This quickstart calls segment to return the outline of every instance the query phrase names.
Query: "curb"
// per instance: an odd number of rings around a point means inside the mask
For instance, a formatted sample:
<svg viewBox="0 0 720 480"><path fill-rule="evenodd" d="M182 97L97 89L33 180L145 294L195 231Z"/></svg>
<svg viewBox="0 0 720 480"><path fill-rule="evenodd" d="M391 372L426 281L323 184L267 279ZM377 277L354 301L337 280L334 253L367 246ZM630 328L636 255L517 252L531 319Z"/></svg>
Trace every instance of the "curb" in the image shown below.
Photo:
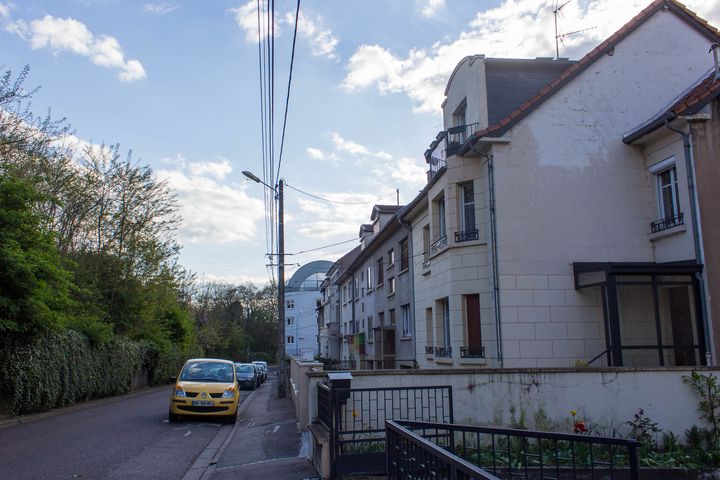
<svg viewBox="0 0 720 480"><path fill-rule="evenodd" d="M153 392L165 388L169 388L170 384L151 387L144 387L125 394L80 402L43 412L16 416L9 416L5 418L0 417L0 429L7 428L16 425L30 423L53 417L114 403L128 399L137 396Z"/></svg>
<svg viewBox="0 0 720 480"><path fill-rule="evenodd" d="M254 397L258 389L251 392L241 404L238 408L237 415L237 422L230 428L226 428L229 426L223 426L185 474L181 480L202 480L209 479L227 446L234 437L235 433L240 426L240 421L246 412Z"/></svg>

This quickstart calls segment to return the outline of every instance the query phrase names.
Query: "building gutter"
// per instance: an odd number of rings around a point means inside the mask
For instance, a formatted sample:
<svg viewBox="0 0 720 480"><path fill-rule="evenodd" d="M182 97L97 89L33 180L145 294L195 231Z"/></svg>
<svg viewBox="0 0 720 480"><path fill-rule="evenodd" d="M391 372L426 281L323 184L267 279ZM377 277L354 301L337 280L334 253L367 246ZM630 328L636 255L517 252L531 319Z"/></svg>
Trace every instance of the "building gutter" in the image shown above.
<svg viewBox="0 0 720 480"><path fill-rule="evenodd" d="M488 164L490 221L491 231L491 246L493 273L493 292L495 311L496 335L497 349L498 367L502 368L503 364L501 318L499 276L498 269L497 236L495 202L494 160L493 154L486 154L471 147L470 151L485 158ZM502 143L508 143L503 141Z"/></svg>
<svg viewBox="0 0 720 480"><path fill-rule="evenodd" d="M687 180L692 221L694 250L696 263L700 264L704 264L704 258L700 238L700 228L696 200L696 195L694 167L691 145L691 135L682 130L672 126L671 122L677 118L677 114L671 113L665 119L664 123L666 128L682 136L683 142ZM695 274L698 283L699 295L702 300L700 303L703 320L706 357L706 365L713 365L712 347L710 326L709 326L704 276L701 272Z"/></svg>

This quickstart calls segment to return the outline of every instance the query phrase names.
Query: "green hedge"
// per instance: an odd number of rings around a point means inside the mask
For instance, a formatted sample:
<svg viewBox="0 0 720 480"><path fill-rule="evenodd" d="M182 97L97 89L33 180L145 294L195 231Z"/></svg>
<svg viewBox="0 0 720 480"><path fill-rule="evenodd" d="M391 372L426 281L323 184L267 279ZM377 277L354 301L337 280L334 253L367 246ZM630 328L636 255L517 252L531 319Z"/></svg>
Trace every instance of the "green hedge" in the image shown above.
<svg viewBox="0 0 720 480"><path fill-rule="evenodd" d="M136 376L144 367L147 371L152 384L166 383L171 375L175 375L186 357L178 351L160 352L153 343L133 341L122 337L115 337L110 342L93 346L83 334L69 330L63 332L46 334L27 345L11 348L0 354L0 398L11 413L20 414L41 411L66 405L79 401L128 393Z"/></svg>

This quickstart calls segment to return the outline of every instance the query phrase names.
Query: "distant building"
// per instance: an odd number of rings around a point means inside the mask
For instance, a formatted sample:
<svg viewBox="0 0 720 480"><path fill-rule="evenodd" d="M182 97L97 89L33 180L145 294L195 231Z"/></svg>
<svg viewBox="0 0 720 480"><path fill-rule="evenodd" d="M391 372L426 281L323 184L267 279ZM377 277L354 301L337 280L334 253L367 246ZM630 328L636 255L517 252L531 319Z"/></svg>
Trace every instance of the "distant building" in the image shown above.
<svg viewBox="0 0 720 480"><path fill-rule="evenodd" d="M286 284L285 297L285 346L286 354L293 357L300 357L304 355L313 358L319 354L318 320L318 310L321 306L321 298L320 287L332 263L328 261L315 261L304 265L297 270Z"/></svg>

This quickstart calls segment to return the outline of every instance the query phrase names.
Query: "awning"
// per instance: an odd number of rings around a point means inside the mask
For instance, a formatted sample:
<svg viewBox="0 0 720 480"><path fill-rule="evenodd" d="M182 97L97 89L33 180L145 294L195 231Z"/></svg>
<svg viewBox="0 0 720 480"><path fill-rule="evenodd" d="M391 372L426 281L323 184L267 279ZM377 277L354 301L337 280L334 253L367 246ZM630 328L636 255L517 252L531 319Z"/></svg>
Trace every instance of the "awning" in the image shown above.
<svg viewBox="0 0 720 480"><path fill-rule="evenodd" d="M649 262L574 262L573 267L575 286L577 290L584 288L596 286L601 286L606 284L608 275L676 275L693 274L702 272L703 265L691 260L687 261L663 263Z"/></svg>

